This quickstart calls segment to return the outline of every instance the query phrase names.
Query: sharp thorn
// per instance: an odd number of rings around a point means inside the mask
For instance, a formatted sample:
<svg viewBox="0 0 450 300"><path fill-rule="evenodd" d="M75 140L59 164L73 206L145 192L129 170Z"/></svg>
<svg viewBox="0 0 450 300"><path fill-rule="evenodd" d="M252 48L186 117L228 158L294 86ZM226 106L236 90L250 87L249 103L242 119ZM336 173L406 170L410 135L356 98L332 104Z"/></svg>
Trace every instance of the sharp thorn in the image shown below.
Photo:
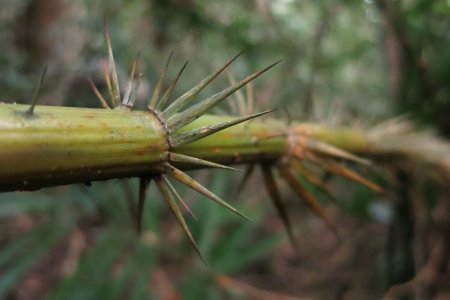
<svg viewBox="0 0 450 300"><path fill-rule="evenodd" d="M369 160L361 158L353 154L341 149L329 144L316 140L309 138L307 140L306 147L316 152L334 157L348 160L367 165L370 165L371 163Z"/></svg>
<svg viewBox="0 0 450 300"><path fill-rule="evenodd" d="M100 102L103 108L107 109L111 109L110 108L107 102L101 94L96 86L90 77L88 79L90 83L91 87L97 98Z"/></svg>
<svg viewBox="0 0 450 300"><path fill-rule="evenodd" d="M240 170L227 166L219 164L209 161L194 157L176 153L171 152L170 154L169 152L169 159L168 157L169 162L181 163L190 164L215 168L225 169L235 171L240 171Z"/></svg>
<svg viewBox="0 0 450 300"><path fill-rule="evenodd" d="M151 182L150 178L141 177L139 180L139 194L137 210L136 215L136 225L137 233L140 235L142 231L142 220L144 208L148 192L148 188Z"/></svg>
<svg viewBox="0 0 450 300"><path fill-rule="evenodd" d="M129 106L129 102L133 87L135 84L135 73L139 62L140 56L140 52L138 52L132 66L130 77L125 93L122 100L122 105Z"/></svg>
<svg viewBox="0 0 450 300"><path fill-rule="evenodd" d="M30 116L32 116L39 97L39 93L41 89L45 76L47 71L48 65L45 65L39 81L37 86L36 87L32 100L32 101L30 108L27 110L26 114Z"/></svg>
<svg viewBox="0 0 450 300"><path fill-rule="evenodd" d="M332 231L335 235L339 238L336 227L332 223L315 197L299 182L288 168L284 167L279 168L281 174L283 178L288 184L295 193L314 213L321 218L324 222Z"/></svg>
<svg viewBox="0 0 450 300"><path fill-rule="evenodd" d="M164 68L156 85L153 93L151 98L149 102L148 108L151 109L155 108L158 103L160 93L170 64L172 58L173 52L171 51L167 60Z"/></svg>
<svg viewBox="0 0 450 300"><path fill-rule="evenodd" d="M220 68L209 75L205 78L199 83L181 96L177 99L163 111L163 117L168 118L183 108L197 95L213 80L241 55L245 50L239 53L232 58L228 61Z"/></svg>
<svg viewBox="0 0 450 300"><path fill-rule="evenodd" d="M167 90L162 97L158 102L156 108L159 110L163 109L166 105L167 101L169 100L172 95L174 89L181 75L185 69L188 63L188 61L186 61L186 62L182 67L173 80L169 86Z"/></svg>
<svg viewBox="0 0 450 300"><path fill-rule="evenodd" d="M134 195L131 187L129 181L122 181L123 189L126 197L128 209L129 210L130 218L134 224L133 224L137 233L137 209L136 204L134 200Z"/></svg>
<svg viewBox="0 0 450 300"><path fill-rule="evenodd" d="M178 200L186 211L197 221L198 219L197 217L182 198L170 182L167 178L167 177L164 176L163 178L167 185L171 191L173 195L175 195Z"/></svg>
<svg viewBox="0 0 450 300"><path fill-rule="evenodd" d="M235 198L241 193L249 179L253 173L255 166L255 164L252 164L248 165L245 171L242 179L239 184L235 194Z"/></svg>
<svg viewBox="0 0 450 300"><path fill-rule="evenodd" d="M293 161L296 163L291 166L295 169L295 172L300 174L307 181L311 184L317 187L329 197L330 199L335 200L335 198L333 194L328 186L324 181L315 175L309 170L299 161Z"/></svg>
<svg viewBox="0 0 450 300"><path fill-rule="evenodd" d="M251 221L251 219L246 216L230 205L213 193L204 187L199 183L189 176L183 172L168 164L167 169L168 174L172 176L175 179L179 181L189 187L204 195L214 201L247 220Z"/></svg>
<svg viewBox="0 0 450 300"><path fill-rule="evenodd" d="M103 60L102 65L104 76L104 80L107 87L110 99L111 104L113 104L113 98L114 98L112 89L111 80L109 73L107 64L106 64Z"/></svg>
<svg viewBox="0 0 450 300"><path fill-rule="evenodd" d="M141 73L139 73L135 79L135 82L131 91L130 96L127 103L127 106L131 108L133 107L135 102L137 98L138 91L142 81L144 75Z"/></svg>
<svg viewBox="0 0 450 300"><path fill-rule="evenodd" d="M292 245L298 250L298 245L297 241L294 236L292 231L292 227L287 213L284 205L282 201L281 196L272 171L269 165L263 164L261 166L264 181L266 189L269 195L272 202L276 209L278 214L284 225L287 232Z"/></svg>
<svg viewBox="0 0 450 300"><path fill-rule="evenodd" d="M118 79L118 76L115 64L112 48L109 30L107 21L105 19L104 24L104 30L105 38L107 46L109 65L109 70L112 76L112 91L113 99L112 97L113 107L115 107L121 104L120 97L120 87Z"/></svg>
<svg viewBox="0 0 450 300"><path fill-rule="evenodd" d="M202 127L182 133L173 135L169 137L170 139L170 143L172 147L176 147L190 143L206 137L212 134L230 127L249 120L269 113L274 110L268 110L266 111L247 116L239 118L235 120L225 122L214 125L206 126Z"/></svg>
<svg viewBox="0 0 450 300"><path fill-rule="evenodd" d="M383 189L378 185L365 178L357 173L346 167L330 160L315 158L312 162L318 163L321 167L330 172L344 177L359 183L369 188L378 193L382 193Z"/></svg>
<svg viewBox="0 0 450 300"><path fill-rule="evenodd" d="M214 95L187 109L181 114L176 114L168 119L168 126L171 130L175 130L184 126L190 123L199 117L203 114L208 110L217 105L240 88L246 84L262 74L280 62L277 62L251 75L232 86Z"/></svg>
<svg viewBox="0 0 450 300"><path fill-rule="evenodd" d="M206 261L200 251L194 238L193 237L191 232L177 204L167 184L167 180L164 175L162 176L156 176L155 179L156 183L161 194L166 203L168 204L172 212L181 226L183 230L188 237L195 250L206 266Z"/></svg>

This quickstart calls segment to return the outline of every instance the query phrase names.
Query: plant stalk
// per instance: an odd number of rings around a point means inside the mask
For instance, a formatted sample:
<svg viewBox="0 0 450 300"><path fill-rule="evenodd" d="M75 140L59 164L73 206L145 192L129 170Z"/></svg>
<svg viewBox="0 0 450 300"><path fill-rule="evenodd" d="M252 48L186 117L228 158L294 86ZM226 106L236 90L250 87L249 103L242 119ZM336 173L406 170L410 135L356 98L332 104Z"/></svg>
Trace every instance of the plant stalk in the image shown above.
<svg viewBox="0 0 450 300"><path fill-rule="evenodd" d="M0 192L24 190L34 190L44 187L128 177L151 177L152 175L164 173L164 164L170 160L170 152L203 159L226 165L234 164L269 163L286 156L292 144L299 137L318 140L350 152L368 154L398 153L402 149L393 144L390 148L383 147L379 141L371 140L370 135L361 130L348 128L331 128L309 123L293 123L288 125L283 121L272 119L255 119L226 129L194 142L174 148L168 143L168 136L161 120L150 111L131 111L125 107L113 110L101 109L37 106L33 115L27 115L28 105L0 103ZM177 130L174 134L235 119L231 116L204 115L192 123ZM177 167L183 170L199 168L198 166L174 162L170 162Z"/></svg>

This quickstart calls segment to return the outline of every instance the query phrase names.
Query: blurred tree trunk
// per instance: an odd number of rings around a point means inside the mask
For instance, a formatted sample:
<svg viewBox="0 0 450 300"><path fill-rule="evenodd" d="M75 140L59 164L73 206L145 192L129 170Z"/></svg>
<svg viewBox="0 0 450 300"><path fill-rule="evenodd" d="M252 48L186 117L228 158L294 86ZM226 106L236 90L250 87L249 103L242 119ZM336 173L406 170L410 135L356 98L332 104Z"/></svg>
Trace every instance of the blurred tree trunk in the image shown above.
<svg viewBox="0 0 450 300"><path fill-rule="evenodd" d="M86 10L83 3L79 1L59 0L31 0L24 8L21 15L17 16L14 29L15 43L17 50L23 53L25 57L23 68L24 73L34 74L40 73L46 63L50 66L46 81L53 83L51 85L47 85L39 102L46 104L61 105L61 99L66 98L67 91L71 86L75 76L72 70L79 65L80 54L86 42L86 34L84 28L80 26L80 20L86 19Z"/></svg>
<svg viewBox="0 0 450 300"><path fill-rule="evenodd" d="M389 231L389 237L387 246L388 276L388 286L390 286L408 281L414 277L414 221L410 191L412 180L411 175L400 169L397 173L397 193L398 197L397 202L394 207L394 216Z"/></svg>
<svg viewBox="0 0 450 300"><path fill-rule="evenodd" d="M377 0L376 4L384 20L385 28L385 44L387 65L389 69L390 89L392 98L397 102L397 107L406 112L413 112L419 117L434 125L446 136L450 136L450 120L448 116L450 112L450 101L448 101L448 75L437 73L430 67L439 60L441 64L450 64L444 53L438 49L434 49L432 45L428 45L423 41L429 41L445 43L447 42L444 36L434 37L443 32L434 32L429 27L425 34L407 22L408 13L400 1ZM426 9L429 15L423 17L422 21L435 17L429 3ZM415 6L420 7L426 1L415 1Z"/></svg>
<svg viewBox="0 0 450 300"><path fill-rule="evenodd" d="M44 62L49 60L57 41L52 36L52 32L55 28L55 24L61 22L64 12L67 8L63 0L32 0L25 8L21 16L17 17L15 32L17 48L27 54L27 58L25 66L27 71L34 71L42 66Z"/></svg>

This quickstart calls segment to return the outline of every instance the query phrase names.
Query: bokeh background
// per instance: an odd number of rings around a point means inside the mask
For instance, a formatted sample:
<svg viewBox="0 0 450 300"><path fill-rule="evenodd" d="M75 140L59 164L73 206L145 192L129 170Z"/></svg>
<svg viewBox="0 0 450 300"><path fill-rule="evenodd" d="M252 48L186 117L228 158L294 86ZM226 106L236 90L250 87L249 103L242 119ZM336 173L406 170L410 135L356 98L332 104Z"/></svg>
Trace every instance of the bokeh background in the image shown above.
<svg viewBox="0 0 450 300"><path fill-rule="evenodd" d="M343 235L339 242L320 221L294 200L288 189L283 189L300 244L298 251L288 243L282 226L261 187L262 178L256 174L239 195L234 192L241 178L222 172L193 172L197 179L252 217L256 222L248 223L179 186L200 219L189 223L209 266L202 265L157 193L152 192L145 213L144 234L137 239L129 215L129 204L136 199L137 181L130 179L54 188L36 192L0 194L0 299L299 299L379 299L384 296L402 299L450 299L449 258L450 253L448 187L438 185L420 174L409 176L380 168L368 175L391 191L381 196L340 179L326 178L338 196L334 202L316 191ZM120 79L125 85L134 56L140 51L141 59L140 71L145 75L136 106L144 107L170 51L175 52L170 77L188 59L189 64L177 87L179 95L240 50L247 50L232 68L233 77L240 78L280 58L282 63L254 83L255 97L259 109L280 108L274 117L286 119L285 107L294 120L319 122L334 126L360 126L368 128L395 116L409 117L420 128L434 131L444 139L450 137L450 0L335 0L331 1L259 0L240 1L174 0L98 0L0 0L0 101L28 103L45 65L49 68L40 98L41 104L92 107L100 107L86 80L89 76L103 89L101 67L106 51L103 35L103 19L108 19ZM204 95L224 88L228 82L225 75L207 88Z"/></svg>

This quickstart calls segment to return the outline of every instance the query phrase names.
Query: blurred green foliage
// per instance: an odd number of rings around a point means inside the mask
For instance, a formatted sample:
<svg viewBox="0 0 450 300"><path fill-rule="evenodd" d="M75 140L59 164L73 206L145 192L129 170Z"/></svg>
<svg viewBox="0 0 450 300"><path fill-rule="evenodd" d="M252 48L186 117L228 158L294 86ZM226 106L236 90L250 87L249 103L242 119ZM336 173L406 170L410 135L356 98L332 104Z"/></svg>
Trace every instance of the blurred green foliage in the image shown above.
<svg viewBox="0 0 450 300"><path fill-rule="evenodd" d="M190 222L192 230L209 265L204 267L176 224L170 221L170 228L161 229L159 223L167 224L172 215L160 212L162 203L160 196L152 192L144 213L144 231L141 238L136 236L125 198L133 195L125 195L123 183L111 182L99 183L91 187L74 186L51 193L38 193L30 197L17 193L8 193L0 195L0 209L4 226L13 219L24 215L41 218L31 229L23 234L11 236L4 232L0 252L0 299L12 293L17 284L23 284L23 278L31 269L31 274L49 280L49 273L60 278L55 282L42 282L41 284L52 284L49 299L146 299L150 296L158 298L158 287L149 294L148 285L156 263L159 268L166 266L176 268L177 263L185 264L176 276L180 282L181 293L189 299L208 298L207 294L217 292L210 274L215 272L233 274L268 254L280 241L281 233L265 237L254 233L257 229L254 224L240 220L234 215L202 197L192 207L198 217L198 222ZM85 239L82 243L86 249L80 257L75 270L66 275L58 274L60 266L66 260L70 260L70 239L80 230ZM250 212L256 223L265 213L266 209L255 209ZM227 180L216 180L214 188L219 192L225 188ZM174 241L167 237L175 229L179 238ZM32 269L40 261L45 271ZM52 256L59 256L60 260L53 261ZM134 179L129 185L136 185ZM198 290L193 290L196 285Z"/></svg>

